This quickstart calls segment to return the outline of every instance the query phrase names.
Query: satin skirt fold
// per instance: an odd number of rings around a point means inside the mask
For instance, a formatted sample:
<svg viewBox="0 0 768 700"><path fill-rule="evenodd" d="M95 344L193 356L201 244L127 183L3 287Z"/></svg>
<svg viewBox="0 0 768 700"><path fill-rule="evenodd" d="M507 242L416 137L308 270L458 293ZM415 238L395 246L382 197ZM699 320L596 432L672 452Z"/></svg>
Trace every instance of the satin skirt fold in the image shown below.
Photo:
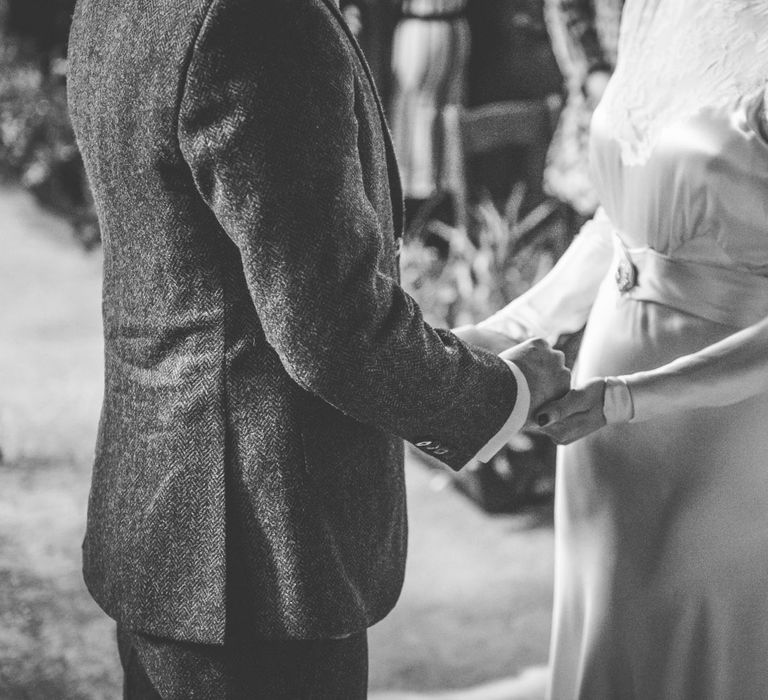
<svg viewBox="0 0 768 700"><path fill-rule="evenodd" d="M636 424L609 427L559 451L556 504L556 564L550 698L560 700L764 700L768 695L768 396L763 395L730 407L696 410ZM576 369L577 380L649 369L718 341L737 330L657 303L629 299L607 281L601 288L585 333Z"/></svg>

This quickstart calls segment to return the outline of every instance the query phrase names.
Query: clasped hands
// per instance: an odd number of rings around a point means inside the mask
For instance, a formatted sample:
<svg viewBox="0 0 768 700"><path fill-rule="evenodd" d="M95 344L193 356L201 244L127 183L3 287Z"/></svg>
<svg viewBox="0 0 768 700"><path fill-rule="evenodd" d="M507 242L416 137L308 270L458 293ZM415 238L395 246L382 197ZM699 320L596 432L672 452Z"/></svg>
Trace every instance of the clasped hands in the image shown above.
<svg viewBox="0 0 768 700"><path fill-rule="evenodd" d="M528 429L545 434L558 444L569 444L597 430L606 424L603 408L606 381L602 378L592 379L583 386L571 389L571 373L565 366L563 353L550 347L545 340L538 338L529 339L517 344L505 335L471 325L455 329L454 333L466 342L482 347L516 364L527 380L531 394L531 405L527 425Z"/></svg>

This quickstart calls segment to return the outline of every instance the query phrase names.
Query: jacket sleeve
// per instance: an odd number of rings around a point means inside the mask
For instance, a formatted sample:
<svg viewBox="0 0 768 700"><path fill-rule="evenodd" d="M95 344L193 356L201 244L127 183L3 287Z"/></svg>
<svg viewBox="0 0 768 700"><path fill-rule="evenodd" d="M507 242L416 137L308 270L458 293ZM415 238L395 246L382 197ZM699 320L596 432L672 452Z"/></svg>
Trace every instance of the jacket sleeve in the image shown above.
<svg viewBox="0 0 768 700"><path fill-rule="evenodd" d="M507 364L491 354L465 345L448 331L434 329L424 322L417 304L397 285L392 249L393 230L383 226L365 191L366 178L387 176L385 169L373 174L363 169L357 143L363 127L360 90L370 89L355 78L353 49L325 0L213 0L192 50L179 111L179 143L200 192L225 232L239 248L246 280L267 340L278 354L285 369L298 384L350 416L407 439L456 468L464 465L505 423L515 404L517 383Z"/></svg>

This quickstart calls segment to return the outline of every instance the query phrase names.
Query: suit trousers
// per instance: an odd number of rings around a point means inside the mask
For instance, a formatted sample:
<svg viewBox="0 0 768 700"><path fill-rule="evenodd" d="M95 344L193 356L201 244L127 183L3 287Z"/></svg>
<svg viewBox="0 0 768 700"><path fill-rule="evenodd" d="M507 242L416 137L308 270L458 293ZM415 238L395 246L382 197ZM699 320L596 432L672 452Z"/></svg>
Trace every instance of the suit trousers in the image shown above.
<svg viewBox="0 0 768 700"><path fill-rule="evenodd" d="M228 639L222 647L180 642L132 632L118 626L117 635L119 652L124 671L124 700L364 700L367 696L368 668L367 631L341 639L301 640Z"/></svg>

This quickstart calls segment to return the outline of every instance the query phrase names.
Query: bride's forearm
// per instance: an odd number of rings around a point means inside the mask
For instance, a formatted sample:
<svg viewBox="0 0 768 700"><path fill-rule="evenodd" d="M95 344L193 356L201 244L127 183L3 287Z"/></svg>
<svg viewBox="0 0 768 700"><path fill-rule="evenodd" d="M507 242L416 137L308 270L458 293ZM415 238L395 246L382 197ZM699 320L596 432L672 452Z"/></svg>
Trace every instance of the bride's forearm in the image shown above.
<svg viewBox="0 0 768 700"><path fill-rule="evenodd" d="M542 337L553 343L563 334L577 331L584 325L600 285L607 272L613 257L613 246L610 221L601 209L596 216L585 225L553 269L530 290L487 319L478 324L478 328L494 331L511 338Z"/></svg>
<svg viewBox="0 0 768 700"><path fill-rule="evenodd" d="M657 369L623 376L631 395L633 411L633 421L641 421L661 415L698 408L730 405L768 391L768 318L695 353L681 357Z"/></svg>

